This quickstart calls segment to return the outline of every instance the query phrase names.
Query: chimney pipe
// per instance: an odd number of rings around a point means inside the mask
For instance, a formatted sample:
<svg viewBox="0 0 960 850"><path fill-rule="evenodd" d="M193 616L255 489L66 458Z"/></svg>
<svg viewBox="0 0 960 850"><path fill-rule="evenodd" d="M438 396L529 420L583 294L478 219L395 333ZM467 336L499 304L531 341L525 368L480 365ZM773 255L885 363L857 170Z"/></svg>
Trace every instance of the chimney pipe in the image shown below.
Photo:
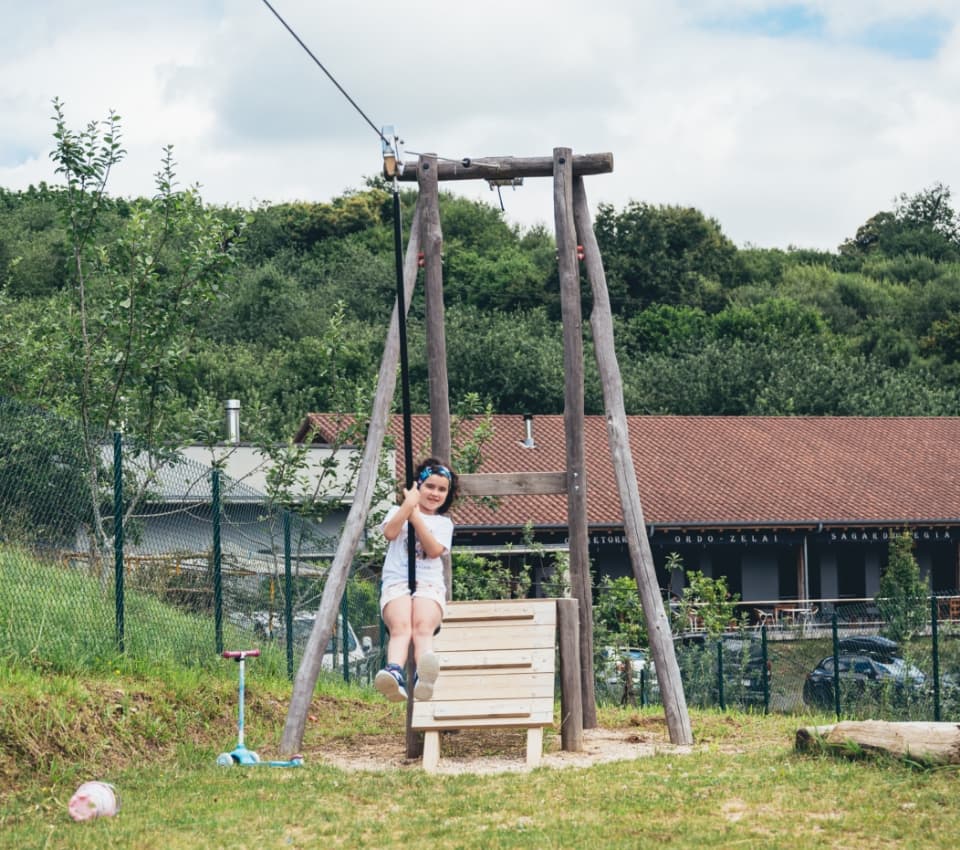
<svg viewBox="0 0 960 850"><path fill-rule="evenodd" d="M521 444L524 448L535 448L536 446L533 434L533 415L528 413L523 416L525 428L525 437Z"/></svg>
<svg viewBox="0 0 960 850"><path fill-rule="evenodd" d="M239 445L240 441L240 401L237 399L230 399L225 402L226 424L226 442L233 445Z"/></svg>

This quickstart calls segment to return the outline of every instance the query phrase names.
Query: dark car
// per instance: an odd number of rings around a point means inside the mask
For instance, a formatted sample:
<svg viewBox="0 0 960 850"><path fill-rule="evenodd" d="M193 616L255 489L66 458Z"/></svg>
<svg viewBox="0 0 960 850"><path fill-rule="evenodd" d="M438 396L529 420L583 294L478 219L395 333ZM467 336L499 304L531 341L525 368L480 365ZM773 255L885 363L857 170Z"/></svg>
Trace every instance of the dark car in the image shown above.
<svg viewBox="0 0 960 850"><path fill-rule="evenodd" d="M853 635L839 639L838 648L842 652L862 653L881 660L886 658L899 657L901 653L898 643L888 638L878 635Z"/></svg>
<svg viewBox="0 0 960 850"><path fill-rule="evenodd" d="M841 693L859 696L889 688L896 692L902 692L906 689L919 694L924 690L926 678L924 673L901 657L899 647L894 641L878 636L853 636L839 640L839 652L836 658L832 655L823 658L807 676L803 688L803 700L808 706L824 709L834 707L834 672L839 671Z"/></svg>
<svg viewBox="0 0 960 850"><path fill-rule="evenodd" d="M769 691L772 668L769 659L765 660L761 640L756 638L735 635L722 637L726 691L732 696L740 695L742 701L748 704L763 704ZM729 683L733 683L732 691Z"/></svg>
<svg viewBox="0 0 960 850"><path fill-rule="evenodd" d="M724 702L755 706L765 705L770 685L772 669L769 660L765 659L761 637L750 633L736 632L723 634L718 639L709 639L704 635L685 635L680 638L677 647L678 660L681 666L681 673L696 678L706 677L706 683L716 696L717 674L720 661L717 651L718 640L722 648L724 696ZM684 681L685 687L695 687L693 682Z"/></svg>

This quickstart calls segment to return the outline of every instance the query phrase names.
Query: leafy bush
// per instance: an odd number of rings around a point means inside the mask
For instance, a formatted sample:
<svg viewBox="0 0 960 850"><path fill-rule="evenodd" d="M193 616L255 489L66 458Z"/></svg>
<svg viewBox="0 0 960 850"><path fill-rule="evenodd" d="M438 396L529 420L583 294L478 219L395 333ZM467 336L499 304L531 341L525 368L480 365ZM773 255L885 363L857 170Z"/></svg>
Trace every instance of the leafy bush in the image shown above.
<svg viewBox="0 0 960 850"><path fill-rule="evenodd" d="M531 582L529 565L524 564L515 572L507 563L497 558L487 558L477 555L455 552L452 556L452 567L453 579L452 596L455 601L518 598L526 597Z"/></svg>

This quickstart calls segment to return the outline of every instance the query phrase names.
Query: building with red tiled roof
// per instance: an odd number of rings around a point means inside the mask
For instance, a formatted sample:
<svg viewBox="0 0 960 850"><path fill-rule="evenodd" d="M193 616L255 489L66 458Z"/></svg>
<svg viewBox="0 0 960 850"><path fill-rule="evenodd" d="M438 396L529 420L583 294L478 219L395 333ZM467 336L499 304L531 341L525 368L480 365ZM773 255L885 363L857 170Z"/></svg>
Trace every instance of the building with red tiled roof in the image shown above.
<svg viewBox="0 0 960 850"><path fill-rule="evenodd" d="M663 565L671 551L680 554L685 570L700 569L707 575L726 575L730 589L746 599L869 598L876 595L891 536L909 527L915 536L917 561L936 593L958 588L958 543L960 539L960 417L733 417L629 416L628 421L632 453L647 530L663 588L676 589L683 576L668 576ZM525 525L532 528L535 542L557 548L567 541L566 495L503 496L494 507L474 499L462 499L450 512L456 524L455 545L486 551L523 541ZM618 575L631 572L604 416L586 416L584 422L589 553L595 572ZM476 473L563 471L565 464L564 426L561 414L532 417L530 431L520 415L495 415ZM333 416L311 413L300 430L300 440L313 428L319 441L327 441L337 428ZM425 456L429 443L429 416L417 415L411 419L415 458ZM395 416L389 429L396 442L398 468L403 462L401 419ZM461 435L469 436L470 422L459 425Z"/></svg>

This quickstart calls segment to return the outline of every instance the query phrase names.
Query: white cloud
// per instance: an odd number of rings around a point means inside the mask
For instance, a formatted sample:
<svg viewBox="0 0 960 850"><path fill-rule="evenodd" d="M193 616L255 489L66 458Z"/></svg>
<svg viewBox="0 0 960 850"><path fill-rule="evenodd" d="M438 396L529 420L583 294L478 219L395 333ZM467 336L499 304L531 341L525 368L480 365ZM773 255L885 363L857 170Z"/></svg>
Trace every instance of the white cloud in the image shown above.
<svg viewBox="0 0 960 850"><path fill-rule="evenodd" d="M856 41L869 26L905 16L903 4L888 0L833 2L598 0L588 9L569 0L546 3L487 2L462 8L434 0L321 4L304 0L271 1L374 124L394 123L409 149L447 156L545 156L558 146L614 153L615 172L588 181L590 200L622 206L630 200L694 206L714 218L737 244L834 248L901 192L915 193L940 180L960 192L960 165L953 151L960 123L960 11L953 0L917 0L908 12L948 20L942 47L930 60L904 60ZM326 201L380 169L380 144L372 129L262 3L217 2L141 3L93 0L81 5L52 1L7 15L0 41L0 103L5 119L0 144L0 186L15 189L52 178L50 99L61 96L71 125L78 128L114 109L122 116L128 159L114 175L117 194L150 194L163 145L173 143L181 181L202 184L208 201L241 204L292 199ZM767 35L703 25L708 21L787 8L823 21L823 34ZM509 220L524 224L553 222L550 180L529 181L522 189L502 192ZM496 205L487 184L457 184L450 189Z"/></svg>

